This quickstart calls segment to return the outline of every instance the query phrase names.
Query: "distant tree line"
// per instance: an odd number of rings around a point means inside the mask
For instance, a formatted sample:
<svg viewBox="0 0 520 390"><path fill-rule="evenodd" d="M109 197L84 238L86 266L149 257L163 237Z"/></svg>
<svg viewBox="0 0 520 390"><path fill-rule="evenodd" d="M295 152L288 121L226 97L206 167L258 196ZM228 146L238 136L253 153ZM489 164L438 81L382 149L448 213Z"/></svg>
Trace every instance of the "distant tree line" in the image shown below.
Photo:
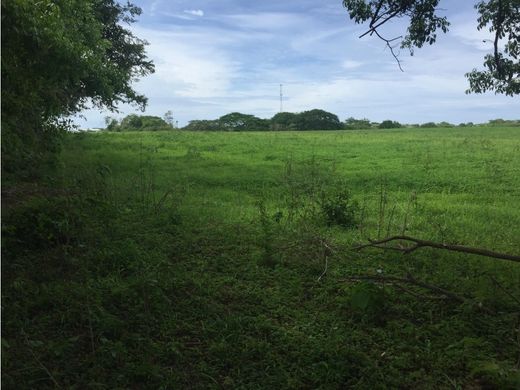
<svg viewBox="0 0 520 390"><path fill-rule="evenodd" d="M171 130L174 128L172 123L168 123L166 120L156 116L130 114L120 121L114 118L109 117L105 118L106 131L127 132L128 131L160 131Z"/></svg>
<svg viewBox="0 0 520 390"><path fill-rule="evenodd" d="M498 119L492 120L485 124L477 125L472 122L462 123L456 125L445 121L437 123L433 122L428 122L421 124L404 124L391 120L385 120L381 122L372 122L368 119L357 119L350 117L341 122L335 114L319 109L315 109L298 113L282 112L275 115L270 119L262 119L253 115L234 112L213 120L193 120L179 130L194 131L295 131L320 130L352 130L375 129L418 128L444 128L482 126L520 126L520 120L508 120ZM105 121L106 125L105 131L161 131L175 129L171 112L165 114L164 119L156 116L141 116L134 114L129 115L119 121L114 118L107 117Z"/></svg>
<svg viewBox="0 0 520 390"><path fill-rule="evenodd" d="M275 131L306 130L336 130L343 129L343 124L336 115L320 109L315 109L298 113L282 112L275 115L270 119L262 119L255 116L236 112L231 113L214 120L196 120L190 121L188 125L184 127L185 130L198 131L262 131L271 130Z"/></svg>

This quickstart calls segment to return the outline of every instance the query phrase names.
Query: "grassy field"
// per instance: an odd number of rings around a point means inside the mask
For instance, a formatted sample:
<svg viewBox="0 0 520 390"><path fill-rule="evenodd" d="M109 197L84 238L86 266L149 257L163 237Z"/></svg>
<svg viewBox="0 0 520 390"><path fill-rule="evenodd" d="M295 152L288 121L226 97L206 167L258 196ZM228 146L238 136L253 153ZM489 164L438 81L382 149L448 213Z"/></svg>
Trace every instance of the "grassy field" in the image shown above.
<svg viewBox="0 0 520 390"><path fill-rule="evenodd" d="M520 254L520 128L460 128L317 132L207 133L176 132L71 134L67 137L59 166L42 181L5 189L3 226L2 297L3 312L2 377L5 388L115 388L374 389L467 389L520 387L520 263L439 250L421 249L410 254L375 249L351 250L355 244L395 234ZM454 296L408 283L369 282L362 277L410 278L451 291Z"/></svg>

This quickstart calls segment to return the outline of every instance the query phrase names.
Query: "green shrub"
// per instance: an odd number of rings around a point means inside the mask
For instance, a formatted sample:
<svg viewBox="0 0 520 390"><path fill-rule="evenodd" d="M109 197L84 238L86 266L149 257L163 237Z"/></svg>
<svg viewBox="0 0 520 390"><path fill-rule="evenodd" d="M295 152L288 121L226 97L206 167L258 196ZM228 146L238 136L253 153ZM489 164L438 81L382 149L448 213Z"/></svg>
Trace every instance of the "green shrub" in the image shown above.
<svg viewBox="0 0 520 390"><path fill-rule="evenodd" d="M378 128L383 129L401 128L403 126L398 122L396 121L386 120L379 124Z"/></svg>
<svg viewBox="0 0 520 390"><path fill-rule="evenodd" d="M320 201L320 207L326 222L328 226L337 225L347 228L355 228L358 224L359 207L358 203L352 200L349 192L345 190L340 191L327 194L328 193L323 193Z"/></svg>

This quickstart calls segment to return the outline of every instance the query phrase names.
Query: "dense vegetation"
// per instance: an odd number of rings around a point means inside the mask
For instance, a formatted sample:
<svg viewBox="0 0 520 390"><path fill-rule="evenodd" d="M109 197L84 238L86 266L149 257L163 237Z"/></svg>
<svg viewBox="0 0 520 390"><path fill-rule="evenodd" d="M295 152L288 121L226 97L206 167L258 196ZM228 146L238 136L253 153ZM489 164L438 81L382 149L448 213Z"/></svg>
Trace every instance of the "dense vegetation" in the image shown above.
<svg viewBox="0 0 520 390"><path fill-rule="evenodd" d="M2 383L5 388L158 388L491 388L512 389L520 387L520 271L517 264L459 253L425 250L403 256L400 252L354 251L353 244L399 232L446 243L460 243L515 254L519 253L520 199L519 189L520 139L516 122L494 120L485 128L462 123L458 129L448 123L416 125L427 129L395 130L403 125L390 119L379 124L349 117L343 124L336 115L318 109L295 113L279 113L269 120L235 112L210 121L192 121L183 132L176 132L171 111L162 118L132 114L120 120L107 118L107 132L71 134L67 118L91 104L114 110L119 103L133 103L143 110L147 99L132 89L131 82L154 71L143 42L127 28L142 11L136 6L114 0L2 0ZM517 0L492 0L478 3L480 29L490 23L499 38L508 37L503 54L498 49L486 59L487 71L470 73L471 88L518 94L518 14L504 15L505 10L518 10ZM434 42L436 27L445 30L448 22L435 16L437 1L343 1L357 22L412 15L407 47ZM326 132L310 130L371 129L371 131ZM255 133L250 130L286 130L282 133Z"/></svg>
<svg viewBox="0 0 520 390"><path fill-rule="evenodd" d="M400 66L399 53L396 48L408 49L413 56L415 48L420 48L426 44L433 45L436 41L439 33L447 33L451 22L443 14L446 10L439 6L440 0L343 0L343 4L347 10L350 17L356 23L368 23L369 28L361 37L368 35L377 37L384 42ZM482 93L490 91L511 96L520 94L520 0L477 0L474 7L478 13L477 22L477 30L487 29L494 35L493 40L483 40L489 44L491 52L484 57L484 70L475 69L465 74L470 84L467 93ZM405 33L397 36L393 35L389 36L385 28L392 21L401 18L408 19L408 26Z"/></svg>
<svg viewBox="0 0 520 390"><path fill-rule="evenodd" d="M145 56L145 42L137 38L126 26L135 21L141 10L129 3L121 5L115 0L73 0L51 1L11 0L1 2L2 54L1 58L2 104L2 174L28 178L34 177L43 164L52 163L64 131L71 128L71 123L65 119L90 105L113 109L120 103L133 103L143 108L147 99L133 90L130 84L135 79L153 72L154 66Z"/></svg>
<svg viewBox="0 0 520 390"><path fill-rule="evenodd" d="M236 112L225 115L215 120L192 120L184 129L191 131L248 131L271 130L334 130L343 128L342 124L336 115L320 109L314 109L297 113L291 113L287 112L279 113L269 120L256 117L252 115L244 114Z"/></svg>
<svg viewBox="0 0 520 390"><path fill-rule="evenodd" d="M282 131L305 130L351 130L374 129L389 129L405 127L412 128L434 128L438 127L445 128L478 126L482 127L497 126L520 126L520 120L508 120L498 119L492 120L485 124L462 123L455 125L445 121L439 123L429 122L421 124L414 124L404 125L396 121L385 120L380 123L372 122L368 119L357 119L350 117L341 123L336 115L319 109L315 109L298 113L285 112L276 114L270 119L262 119L252 115L235 112L223 116L216 120L193 120L180 130L193 131ZM119 121L110 117L106 119L107 125L105 131L150 131L171 130L175 128L172 124L159 117L131 114Z"/></svg>
<svg viewBox="0 0 520 390"><path fill-rule="evenodd" d="M174 127L164 119L156 116L142 115L131 114L122 119L119 123L116 118L106 117L107 126L105 130L110 131L122 132L123 131L157 131L172 130Z"/></svg>
<svg viewBox="0 0 520 390"><path fill-rule="evenodd" d="M482 247L519 254L520 218L520 134L517 128L454 128L319 132L208 133L201 132L81 133L67 136L58 171L34 184L12 187L4 193L2 264L2 380L4 388L363 388L518 388L520 269L517 264L470 255L424 249L408 255L374 250L359 252L350 249L356 242L400 232L444 242ZM405 277L409 274L420 281L447 289L463 298L463 302L413 286L353 280L356 275Z"/></svg>

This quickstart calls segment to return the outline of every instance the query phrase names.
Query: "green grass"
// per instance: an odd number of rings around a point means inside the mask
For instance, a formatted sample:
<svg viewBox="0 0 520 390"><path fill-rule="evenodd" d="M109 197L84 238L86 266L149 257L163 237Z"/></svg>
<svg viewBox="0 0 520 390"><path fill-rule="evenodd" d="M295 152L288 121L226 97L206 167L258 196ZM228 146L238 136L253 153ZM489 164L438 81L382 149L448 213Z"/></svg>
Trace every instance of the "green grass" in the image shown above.
<svg viewBox="0 0 520 390"><path fill-rule="evenodd" d="M520 264L471 255L424 249L408 255L372 249L357 252L350 249L355 243L402 232L421 238L485 248L512 254L520 254L520 128L470 128L466 129L408 129L372 131L225 133L198 133L178 132L77 134L67 137L59 168L31 190L14 185L4 207L2 281L3 328L2 335L2 375L5 388L200 388L361 388L517 388L520 384L520 307ZM346 280L351 275L387 275L403 277L407 274L465 297L463 305L421 289ZM349 218L357 227L343 227L331 210Z"/></svg>

